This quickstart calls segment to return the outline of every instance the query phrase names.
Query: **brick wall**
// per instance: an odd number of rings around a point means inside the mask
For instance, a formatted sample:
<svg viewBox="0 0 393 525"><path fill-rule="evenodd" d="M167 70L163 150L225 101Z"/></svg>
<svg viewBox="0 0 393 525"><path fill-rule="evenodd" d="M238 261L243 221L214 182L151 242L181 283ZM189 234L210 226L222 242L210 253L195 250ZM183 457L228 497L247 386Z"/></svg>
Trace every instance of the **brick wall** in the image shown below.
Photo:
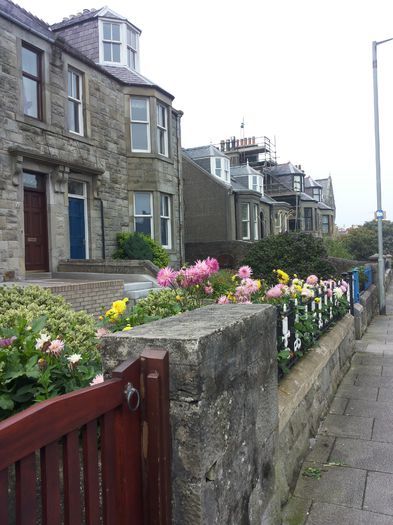
<svg viewBox="0 0 393 525"><path fill-rule="evenodd" d="M124 298L124 284L122 280L117 280L113 281L104 281L80 283L69 283L56 286L44 286L57 295L62 295L69 304L77 311L84 310L95 316L100 315L102 305L106 310L110 307L113 301Z"/></svg>

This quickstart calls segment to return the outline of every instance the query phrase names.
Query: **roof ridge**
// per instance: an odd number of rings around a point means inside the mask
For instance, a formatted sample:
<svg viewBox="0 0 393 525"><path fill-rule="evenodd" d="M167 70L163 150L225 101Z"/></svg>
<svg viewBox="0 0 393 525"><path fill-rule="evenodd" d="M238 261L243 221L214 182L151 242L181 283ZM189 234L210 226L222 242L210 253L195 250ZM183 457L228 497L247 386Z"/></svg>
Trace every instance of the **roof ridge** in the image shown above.
<svg viewBox="0 0 393 525"><path fill-rule="evenodd" d="M4 0L7 2L20 10L30 17L34 19L41 24L45 26L46 29L50 31L51 30L50 25L42 19L33 14L29 11L28 11L24 8L11 0Z"/></svg>

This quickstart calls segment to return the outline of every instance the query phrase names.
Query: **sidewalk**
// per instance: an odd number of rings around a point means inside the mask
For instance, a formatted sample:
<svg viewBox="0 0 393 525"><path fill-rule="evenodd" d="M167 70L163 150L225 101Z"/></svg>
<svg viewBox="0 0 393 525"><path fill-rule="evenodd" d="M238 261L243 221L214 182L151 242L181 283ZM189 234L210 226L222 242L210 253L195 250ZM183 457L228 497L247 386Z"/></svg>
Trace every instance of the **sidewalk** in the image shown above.
<svg viewBox="0 0 393 525"><path fill-rule="evenodd" d="M285 508L283 525L393 525L393 286L389 288L386 300L387 315L375 317L362 340L356 343L356 352L353 357L351 367L339 388L327 416L320 426L315 445L304 461L294 494Z"/></svg>

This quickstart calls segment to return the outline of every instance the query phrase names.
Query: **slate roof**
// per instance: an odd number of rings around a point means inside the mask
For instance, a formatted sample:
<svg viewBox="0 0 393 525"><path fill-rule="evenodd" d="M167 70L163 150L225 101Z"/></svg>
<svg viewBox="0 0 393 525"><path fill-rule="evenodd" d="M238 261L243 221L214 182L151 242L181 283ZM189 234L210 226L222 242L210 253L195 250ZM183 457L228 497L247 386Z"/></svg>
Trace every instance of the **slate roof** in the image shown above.
<svg viewBox="0 0 393 525"><path fill-rule="evenodd" d="M322 185L318 182L313 179L309 176L306 176L305 179L305 187L308 188L322 188Z"/></svg>
<svg viewBox="0 0 393 525"><path fill-rule="evenodd" d="M298 168L290 162L286 162L288 163L278 164L278 165L267 168L266 171L276 176L295 174L300 174L304 176L304 172Z"/></svg>
<svg viewBox="0 0 393 525"><path fill-rule="evenodd" d="M0 14L12 21L37 34L48 40L53 41L55 38L50 29L50 26L46 23L26 10L9 0L0 0Z"/></svg>
<svg viewBox="0 0 393 525"><path fill-rule="evenodd" d="M301 192L299 193L300 199L300 200L304 201L308 201L317 202L315 199L305 193Z"/></svg>
<svg viewBox="0 0 393 525"><path fill-rule="evenodd" d="M333 209L326 204L322 202L318 202L318 208L322 209L323 210L328 210L333 211Z"/></svg>
<svg viewBox="0 0 393 525"><path fill-rule="evenodd" d="M209 157L219 157L228 158L224 153L214 146L210 144L210 145L192 148L189 148L184 150L189 157L193 159L199 159Z"/></svg>
<svg viewBox="0 0 393 525"><path fill-rule="evenodd" d="M106 6L98 9L83 9L83 11L74 15L65 18L60 22L53 24L50 26L53 31L66 28L79 23L84 22L88 20L102 16L106 18L113 18L113 19L126 21L140 33L142 31L124 17L116 13Z"/></svg>
<svg viewBox="0 0 393 525"><path fill-rule="evenodd" d="M230 171L231 169L231 176L235 176L236 177L238 176L255 175L261 176L262 174L261 172L256 170L247 164L243 164L245 165L235 166L231 166Z"/></svg>

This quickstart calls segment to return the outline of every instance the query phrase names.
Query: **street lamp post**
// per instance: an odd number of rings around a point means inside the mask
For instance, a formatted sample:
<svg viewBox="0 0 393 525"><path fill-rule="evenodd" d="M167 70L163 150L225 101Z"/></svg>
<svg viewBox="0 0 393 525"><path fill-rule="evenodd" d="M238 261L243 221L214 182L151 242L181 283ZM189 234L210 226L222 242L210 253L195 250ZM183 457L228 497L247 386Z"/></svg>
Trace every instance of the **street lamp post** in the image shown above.
<svg viewBox="0 0 393 525"><path fill-rule="evenodd" d="M379 124L378 91L377 66L377 46L379 45L393 40L393 37L379 42L375 41L372 42L372 59L373 75L374 97L374 119L375 141L376 180L377 196L377 213L378 235L378 283L379 305L379 310L381 315L386 315L385 292L385 285L384 280L385 272L383 256L383 246L382 223L383 214L382 210L381 189L380 149Z"/></svg>

